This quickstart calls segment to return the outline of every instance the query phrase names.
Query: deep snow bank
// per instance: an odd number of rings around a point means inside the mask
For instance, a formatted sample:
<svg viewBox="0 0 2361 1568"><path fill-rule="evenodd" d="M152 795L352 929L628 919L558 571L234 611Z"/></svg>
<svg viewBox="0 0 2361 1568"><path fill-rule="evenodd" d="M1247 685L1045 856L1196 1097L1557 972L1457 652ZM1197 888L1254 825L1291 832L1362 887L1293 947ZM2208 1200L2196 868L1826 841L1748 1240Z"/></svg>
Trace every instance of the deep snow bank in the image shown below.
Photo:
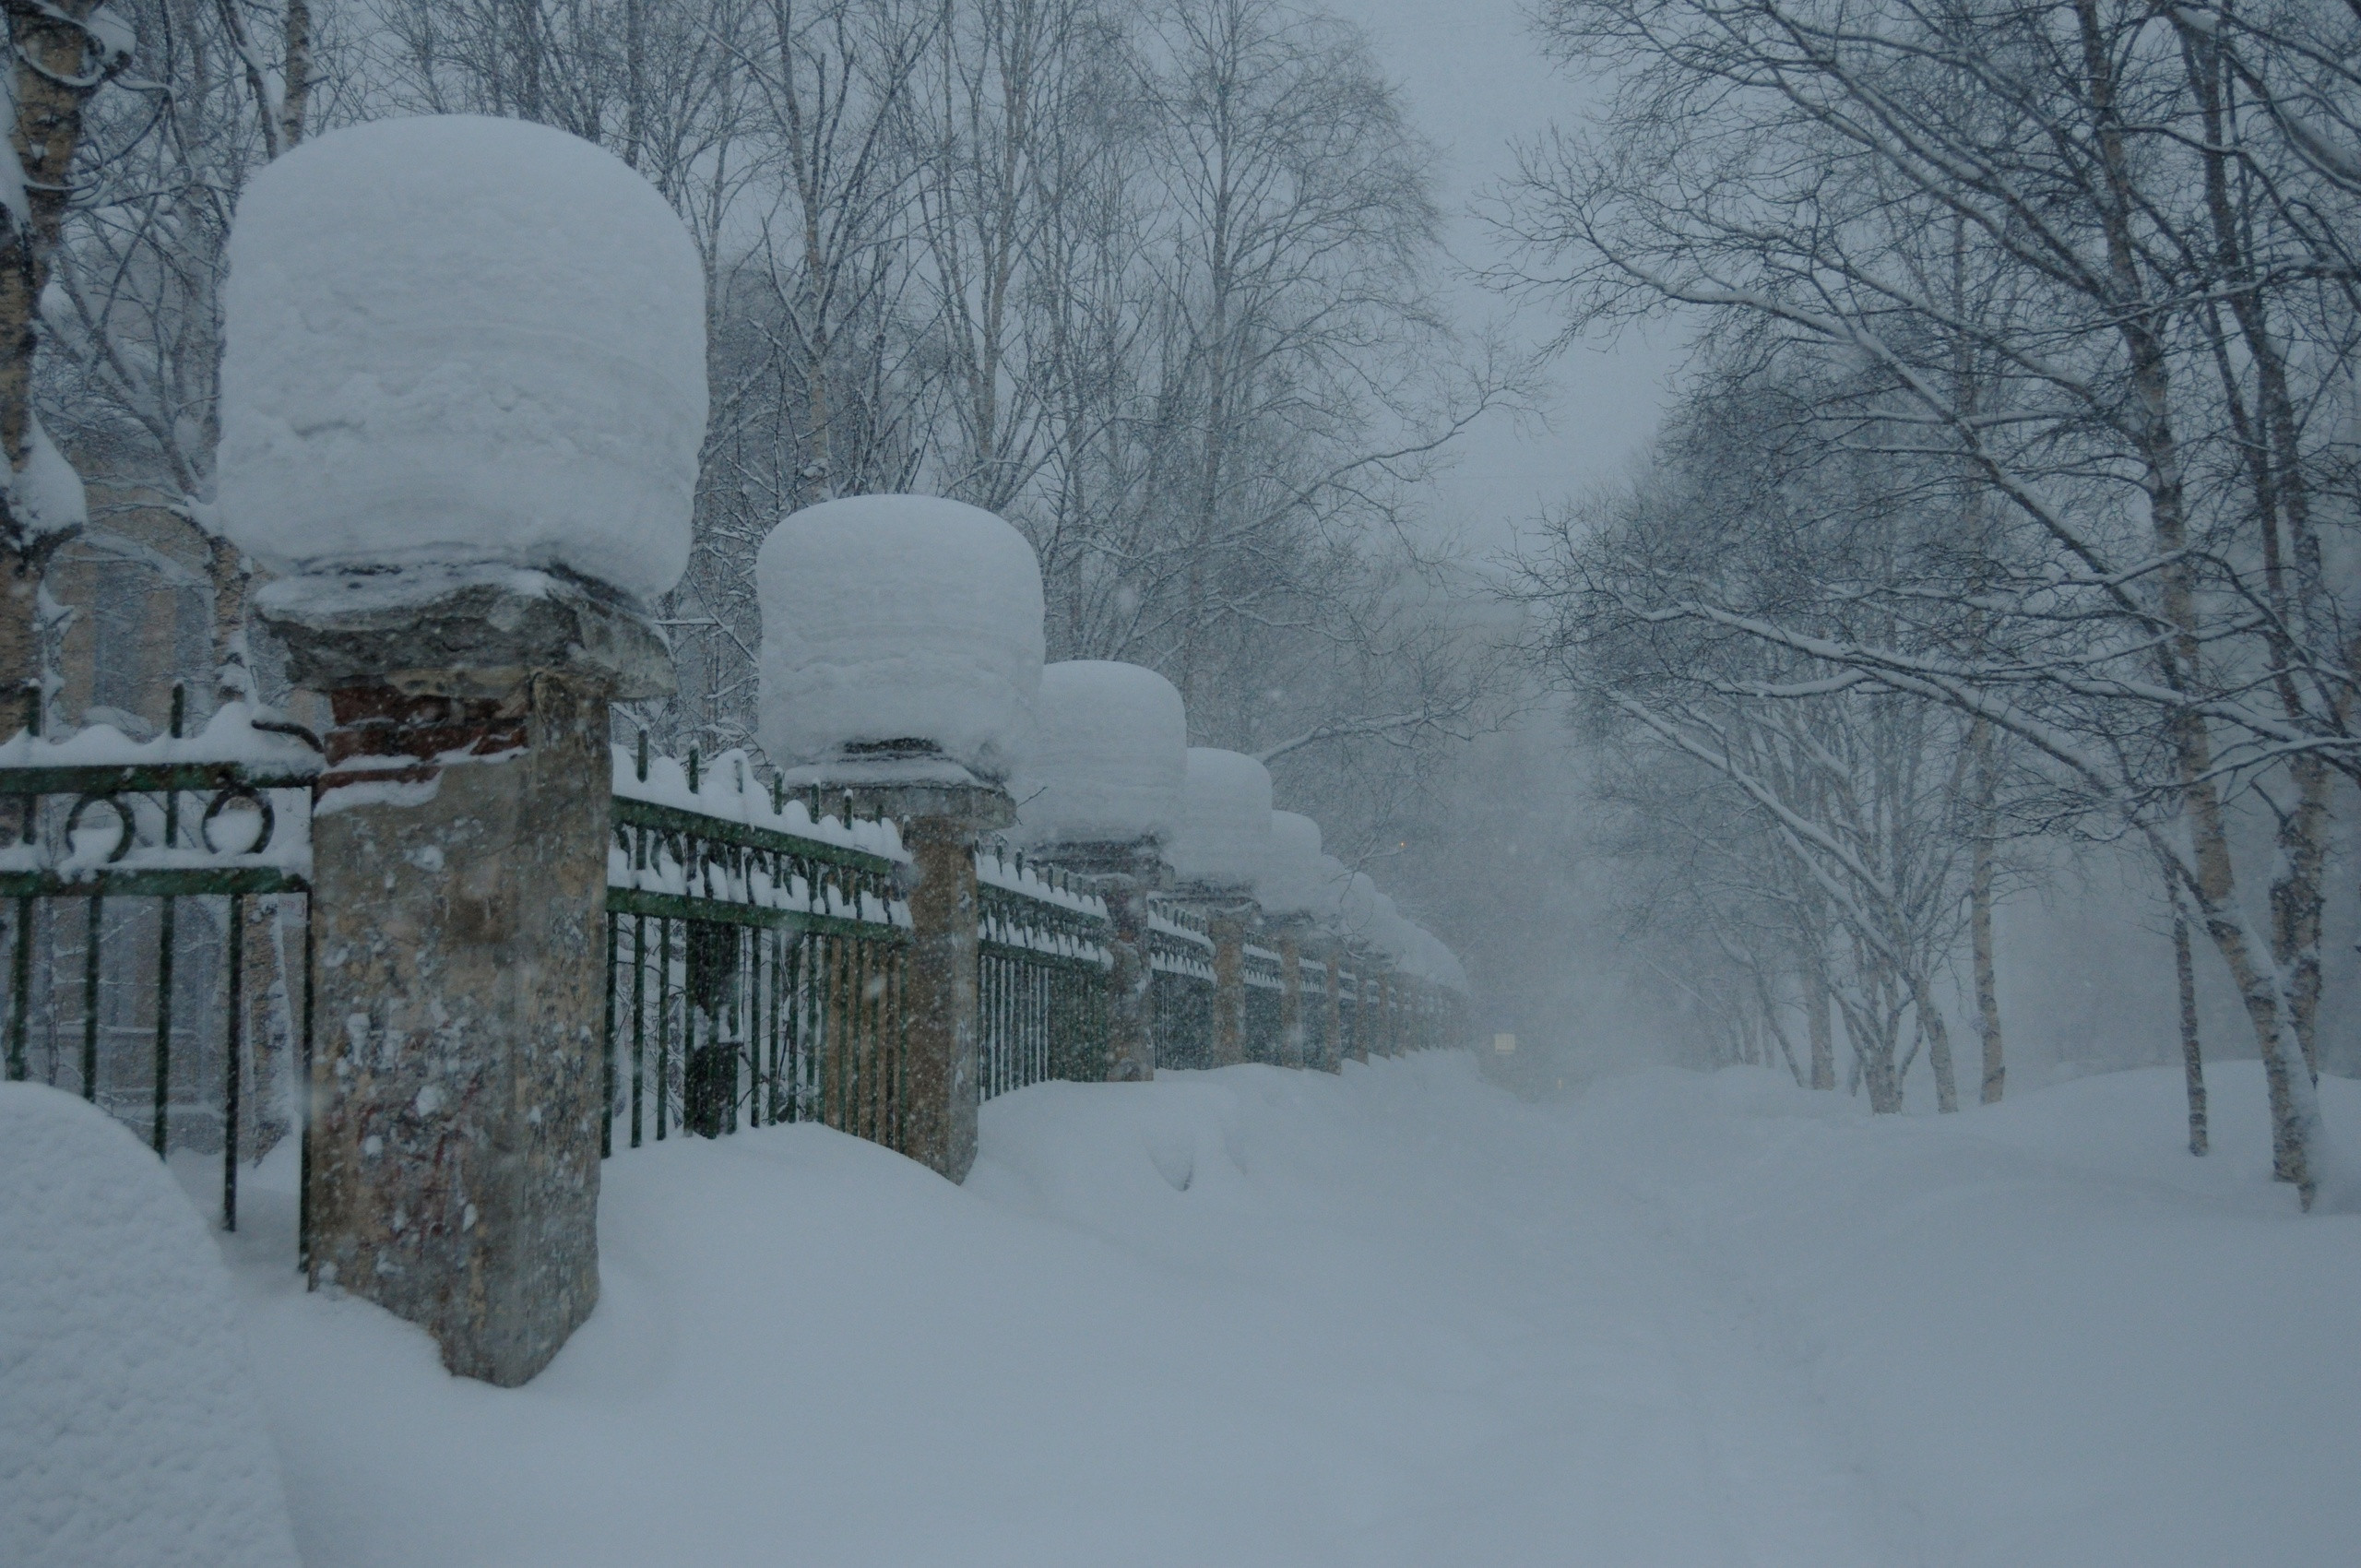
<svg viewBox="0 0 2361 1568"><path fill-rule="evenodd" d="M1249 1066L1132 1086L1040 1086L984 1107L982 1158L965 1189L824 1128L785 1128L621 1154L607 1166L602 1305L547 1374L515 1392L447 1379L423 1337L360 1303L302 1296L275 1252L244 1277L309 1564L684 1562L1117 1564L2142 1564L2343 1562L2361 1532L2361 1375L2343 1339L2361 1283L2361 1220L2298 1217L2264 1170L2259 1084L2236 1065L2217 1073L2217 1158L2178 1156L2171 1074L2094 1079L1952 1119L1877 1120L1759 1073L1642 1075L1557 1105L1521 1104L1482 1082L1468 1058L1436 1056L1314 1075ZM2332 1115L2361 1116L2355 1086L2332 1083Z"/></svg>
<svg viewBox="0 0 2361 1568"><path fill-rule="evenodd" d="M277 1462L251 1383L230 1285L202 1221L156 1158L103 1111L44 1085L0 1082L0 1564L26 1568L293 1568L295 1558Z"/></svg>

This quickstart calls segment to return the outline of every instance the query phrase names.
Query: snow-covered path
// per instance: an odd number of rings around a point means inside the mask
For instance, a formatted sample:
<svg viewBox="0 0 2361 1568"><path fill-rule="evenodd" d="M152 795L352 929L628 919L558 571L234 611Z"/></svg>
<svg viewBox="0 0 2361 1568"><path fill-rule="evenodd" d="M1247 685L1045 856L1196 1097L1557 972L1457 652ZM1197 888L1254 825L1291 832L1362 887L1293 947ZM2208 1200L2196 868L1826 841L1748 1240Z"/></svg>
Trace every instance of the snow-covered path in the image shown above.
<svg viewBox="0 0 2361 1568"><path fill-rule="evenodd" d="M607 1298L573 1346L528 1390L503 1392L443 1377L424 1339L360 1303L303 1297L277 1266L243 1270L307 1563L342 1563L1627 1564L2162 1565L2236 1561L2267 1541L2278 1564L2340 1563L2361 1535L2361 1376L2346 1334L2361 1285L2361 1219L2296 1217L2260 1169L2259 1086L2227 1068L2215 1090L2224 1151L2201 1165L2176 1153L2172 1076L2118 1074L1953 1119L1878 1122L1759 1073L1642 1075L1555 1105L1523 1104L1481 1081L1465 1057L1352 1066L1342 1080L1250 1067L1129 1087L1043 1086L986 1107L984 1159L963 1190L858 1142L806 1126L642 1150L610 1163L602 1224ZM2361 1125L2361 1097L2334 1083L2331 1114Z"/></svg>

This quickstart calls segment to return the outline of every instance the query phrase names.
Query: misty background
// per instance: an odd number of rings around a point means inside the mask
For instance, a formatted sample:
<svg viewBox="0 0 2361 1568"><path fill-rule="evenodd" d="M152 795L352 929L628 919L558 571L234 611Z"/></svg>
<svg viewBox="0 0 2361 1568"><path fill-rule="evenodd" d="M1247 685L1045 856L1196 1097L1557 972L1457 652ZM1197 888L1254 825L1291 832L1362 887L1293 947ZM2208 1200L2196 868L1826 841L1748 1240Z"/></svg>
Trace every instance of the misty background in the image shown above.
<svg viewBox="0 0 2361 1568"><path fill-rule="evenodd" d="M573 7L415 0L203 6L134 0L138 89L95 97L43 319L43 419L93 488L93 527L55 563L53 590L88 612L59 623L62 712L156 726L168 675L194 681L200 708L247 688L295 702L243 612L253 573L208 526L222 240L245 175L313 130L396 113L472 112L540 119L601 142L650 177L688 220L706 261L715 394L690 576L660 609L680 647L682 694L623 719L673 752L745 744L752 732L754 544L786 511L836 495L907 489L959 496L1006 515L1038 547L1050 601L1050 657L1129 659L1167 673L1187 697L1194 741L1262 755L1279 794L1465 957L1486 1028L1520 1042L1492 1065L1540 1093L1630 1062L1795 1061L1835 997L1858 996L1846 1028L1886 1033L1907 1110L1932 1108L1934 1063L2005 1036L2013 1086L2181 1056L2171 906L2143 833L2173 832L2153 707L2118 663L2114 708L2076 718L2125 770L2115 785L2059 784L2056 762L1979 751L1980 805L1944 761L1990 744L1928 709L1874 744L1912 746L1916 824L1887 848L1925 861L1900 959L1833 958L1852 937L1769 930L1784 894L1747 878L1788 861L1731 778L1713 786L1599 703L1640 688L1614 658L1655 659L1676 685L1727 653L1640 646L1582 597L1603 559L1637 560L1726 500L1739 530L1819 483L1812 527L1923 543L1940 574L1962 477L1940 457L1912 456L1913 484L1841 471L1825 427L1892 391L1747 324L1747 310L1582 294L1618 237L1707 220L1702 208L1631 218L1632 192L1579 184L1585 136L1638 167L1730 156L1679 83L1728 67L1691 38L1650 53L1617 5L1192 0L1154 5L630 0ZM2318 953L2317 1058L2331 1073L2361 1070L2349 778L2325 766L2306 784L2318 929L2282 954ZM2274 920L2276 740L2224 764L2235 896L2258 931ZM2350 530L2343 371L2305 370L2321 530ZM2204 1051L2255 1055L2236 979L2193 914L2185 915ZM2260 581L2226 469L2203 480L2222 543L2213 604ZM2208 630L2236 734L2279 735L2246 704L2251 635ZM2246 85L2252 162L2342 192L2276 137L2268 89ZM2308 353L2350 364L2350 310L2291 294ZM1969 18L1959 68L2005 70L2011 13ZM2323 697L2285 722L2339 739L2351 710ZM1969 928L1988 924L1993 1022L1975 992ZM2012 541L1990 560L2039 576L2041 545ZM2110 529L2130 527L2121 492L2084 498ZM1749 423L1748 396L1803 409ZM1737 480L1777 470L1784 488L1750 497Z"/></svg>

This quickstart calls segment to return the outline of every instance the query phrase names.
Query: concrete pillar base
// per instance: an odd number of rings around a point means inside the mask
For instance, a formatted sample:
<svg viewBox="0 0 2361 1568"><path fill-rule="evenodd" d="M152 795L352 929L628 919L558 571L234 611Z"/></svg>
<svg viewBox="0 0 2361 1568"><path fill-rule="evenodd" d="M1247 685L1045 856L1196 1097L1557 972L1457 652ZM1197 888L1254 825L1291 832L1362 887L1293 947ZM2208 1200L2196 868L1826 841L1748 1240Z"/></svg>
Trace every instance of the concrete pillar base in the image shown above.
<svg viewBox="0 0 2361 1568"><path fill-rule="evenodd" d="M288 646L295 682L327 695L334 716L313 820L313 1005L317 1027L312 1089L312 1282L352 1291L429 1330L453 1372L515 1386L543 1368L596 1304L606 861L610 820L609 703L669 686L670 655L635 607L599 588L539 574L489 569L283 579L258 595L257 611Z"/></svg>

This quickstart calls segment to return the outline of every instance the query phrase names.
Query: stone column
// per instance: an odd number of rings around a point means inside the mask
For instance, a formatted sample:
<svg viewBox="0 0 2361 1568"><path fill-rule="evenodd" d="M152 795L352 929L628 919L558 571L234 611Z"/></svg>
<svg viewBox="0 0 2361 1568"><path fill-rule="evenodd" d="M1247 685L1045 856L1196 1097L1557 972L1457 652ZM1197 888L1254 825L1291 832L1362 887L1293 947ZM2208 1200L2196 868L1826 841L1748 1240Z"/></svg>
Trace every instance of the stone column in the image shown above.
<svg viewBox="0 0 2361 1568"><path fill-rule="evenodd" d="M318 1023L312 1087L311 1277L365 1298L428 1329L452 1372L515 1386L544 1367L597 1302L606 861L610 824L609 702L669 690L671 664L660 636L631 603L598 587L529 572L442 570L280 580L257 598L256 611L287 645L292 679L327 696L333 717L313 821L313 1004Z"/></svg>
<svg viewBox="0 0 2361 1568"><path fill-rule="evenodd" d="M1354 1012L1353 1059L1363 1063L1370 1059L1370 1034L1374 1015L1374 988L1378 980L1365 955L1355 955L1355 964L1357 979Z"/></svg>
<svg viewBox="0 0 2361 1568"><path fill-rule="evenodd" d="M1145 1082L1155 1077L1153 975L1149 934L1149 897L1169 879L1155 838L1118 843L1062 844L1044 848L1041 855L1075 878L1078 889L1104 899L1111 922L1107 1036L1102 1053L1071 1052L1069 1062L1052 1070L1080 1081Z"/></svg>
<svg viewBox="0 0 2361 1568"><path fill-rule="evenodd" d="M1245 1059L1245 1005L1243 974L1243 948L1247 933L1246 907L1240 903L1216 906L1209 914L1208 934L1215 944L1213 1016L1213 1064L1217 1067L1241 1063Z"/></svg>
<svg viewBox="0 0 2361 1568"><path fill-rule="evenodd" d="M1281 964L1281 987L1278 1054L1280 1065L1300 1068L1306 1065L1306 1036L1302 1003L1301 934L1299 926L1292 921L1279 925L1275 932Z"/></svg>
<svg viewBox="0 0 2361 1568"><path fill-rule="evenodd" d="M1014 821L1014 802L1000 786L979 779L967 782L937 781L956 765L920 760L913 782L896 781L893 764L796 769L786 777L791 788L817 782L827 799L846 799L855 815L895 818L913 865L908 902L912 933L902 1021L904 1060L903 1153L958 1183L975 1162L978 1137L979 901L975 853L980 836Z"/></svg>
<svg viewBox="0 0 2361 1568"><path fill-rule="evenodd" d="M1319 1066L1331 1074L1341 1072L1342 1050L1341 968L1343 955L1339 945L1332 942L1326 945L1323 956L1325 975L1324 1001L1326 1028Z"/></svg>

